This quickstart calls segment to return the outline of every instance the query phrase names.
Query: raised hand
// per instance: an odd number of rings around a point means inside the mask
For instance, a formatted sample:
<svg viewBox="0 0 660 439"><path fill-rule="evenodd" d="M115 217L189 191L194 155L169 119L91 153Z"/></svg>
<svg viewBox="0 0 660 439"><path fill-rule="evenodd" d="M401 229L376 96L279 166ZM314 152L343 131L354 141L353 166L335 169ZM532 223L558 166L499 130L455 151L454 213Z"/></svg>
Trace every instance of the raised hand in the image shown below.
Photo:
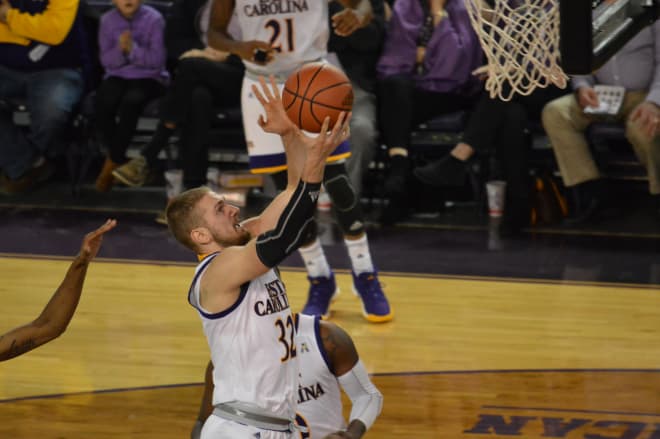
<svg viewBox="0 0 660 439"><path fill-rule="evenodd" d="M279 89L272 74L269 78L270 85L267 84L265 79L262 75L259 78L260 87L252 84L252 91L255 95L263 107L266 113L266 117L259 115L258 123L264 131L275 134L284 135L296 129L296 125L288 118L283 106Z"/></svg>
<svg viewBox="0 0 660 439"><path fill-rule="evenodd" d="M116 225L117 221L113 219L108 219L101 227L85 235L82 242L80 253L80 258L87 262L91 261L97 254L100 248L105 233L113 229Z"/></svg>
<svg viewBox="0 0 660 439"><path fill-rule="evenodd" d="M320 156L328 157L339 145L350 137L350 128L349 124L352 113L341 112L333 128L329 132L330 117L325 117L321 130L318 136L314 138L307 136L306 144L309 151Z"/></svg>

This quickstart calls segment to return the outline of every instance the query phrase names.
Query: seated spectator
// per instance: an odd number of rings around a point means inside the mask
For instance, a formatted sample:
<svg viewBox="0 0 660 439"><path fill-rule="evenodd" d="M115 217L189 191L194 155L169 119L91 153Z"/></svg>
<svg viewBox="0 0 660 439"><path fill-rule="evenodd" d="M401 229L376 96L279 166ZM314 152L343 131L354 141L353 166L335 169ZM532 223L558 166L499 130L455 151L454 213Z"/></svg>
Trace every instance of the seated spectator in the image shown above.
<svg viewBox="0 0 660 439"><path fill-rule="evenodd" d="M482 64L482 54L478 38L474 31L462 0L398 0L394 4L382 55L378 63L380 121L382 137L390 157L390 170L385 185L385 191L390 201L381 218L382 223L393 223L405 216L407 195L406 184L410 171L408 152L411 132L417 124L439 115L471 108L479 89L479 81L470 73Z"/></svg>
<svg viewBox="0 0 660 439"><path fill-rule="evenodd" d="M462 141L455 146L446 157L414 169L413 173L421 182L438 187L461 186L465 181L467 167L478 153L494 152L500 161L502 175L507 184L504 216L501 225L503 235L514 234L529 225L531 206L530 194L531 182L529 176L528 151L530 146L527 131L530 120L539 121L543 107L548 102L567 93L554 85L546 88L539 88L529 95L516 95L512 101L505 102L497 98L491 98L487 92L483 93L469 117L464 131Z"/></svg>
<svg viewBox="0 0 660 439"><path fill-rule="evenodd" d="M97 91L96 100L96 121L101 142L109 151L101 171L96 180L96 189L101 192L109 191L113 182L112 171L126 161L125 154L138 122L141 112L148 102L163 94L169 75L165 67L166 57L164 42L164 34L165 20L155 8L141 4L141 0L113 0L116 8L104 14L101 18L99 33L100 60L105 72L104 79Z"/></svg>
<svg viewBox="0 0 660 439"><path fill-rule="evenodd" d="M336 56L343 69L352 83L354 97L350 124L351 128L351 155L346 164L347 171L357 196L361 193L364 172L373 158L378 144L375 68L382 46L385 32L384 9L384 0L370 0L373 16L369 24L346 36L331 32L328 44L329 58ZM329 17L341 11L344 7L338 2L329 3L330 12Z"/></svg>
<svg viewBox="0 0 660 439"><path fill-rule="evenodd" d="M599 100L593 86L597 84L623 86L626 91L621 108L614 118L625 123L626 136L640 161L647 169L650 192L660 205L660 138L658 128L660 118L660 21L656 21L633 38L601 68L591 76L574 76L571 80L575 93L550 102L543 110L543 125L550 139L564 183L568 187L573 188L576 196L576 209L572 216L572 223L582 223L598 214L605 198L598 169L591 154L584 132L592 122L605 119L601 116L585 113L585 107L598 108Z"/></svg>
<svg viewBox="0 0 660 439"><path fill-rule="evenodd" d="M166 39L169 54L176 63L174 79L162 103L159 123L151 141L141 150L141 155L113 171L113 176L129 186L141 186L147 182L157 162L158 155L178 127L181 132L179 146L180 160L183 171L184 188L191 188L205 184L208 164L208 150L206 142L217 107L240 106L240 90L244 69L242 62L238 57L214 49L205 44L212 1L204 3L197 0L181 0L176 2L167 24Z"/></svg>
<svg viewBox="0 0 660 439"><path fill-rule="evenodd" d="M14 125L11 108L0 108L0 192L9 193L23 192L48 179L54 171L51 161L59 152L57 146L70 117L84 90L83 68L90 65L86 39L79 10L79 0L29 0L11 1L1 0L0 5L0 100L20 99L24 101L30 114L31 124L26 135L21 128Z"/></svg>

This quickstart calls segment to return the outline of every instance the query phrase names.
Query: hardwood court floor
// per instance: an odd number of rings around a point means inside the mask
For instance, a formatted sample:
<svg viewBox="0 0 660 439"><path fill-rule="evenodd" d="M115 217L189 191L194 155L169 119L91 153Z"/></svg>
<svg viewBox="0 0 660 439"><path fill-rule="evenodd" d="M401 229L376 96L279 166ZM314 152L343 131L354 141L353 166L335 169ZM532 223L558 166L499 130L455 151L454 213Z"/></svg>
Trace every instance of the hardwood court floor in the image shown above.
<svg viewBox="0 0 660 439"><path fill-rule="evenodd" d="M367 438L402 438L539 437L660 439L660 290L632 285L584 285L563 283L465 279L382 274L382 280L396 312L395 321L381 325L367 324L360 315L358 300L350 293L350 275L340 274L338 279L342 292L334 306L333 320L351 332L363 360L386 398L383 413ZM20 358L0 364L0 438L186 438L197 411L204 367L208 357L198 318L185 300L193 266L99 261L90 268L83 298L68 331L59 339ZM0 258L1 332L34 318L60 281L68 265L68 260L8 257ZM302 307L308 283L303 272L288 270L283 273L294 309Z"/></svg>

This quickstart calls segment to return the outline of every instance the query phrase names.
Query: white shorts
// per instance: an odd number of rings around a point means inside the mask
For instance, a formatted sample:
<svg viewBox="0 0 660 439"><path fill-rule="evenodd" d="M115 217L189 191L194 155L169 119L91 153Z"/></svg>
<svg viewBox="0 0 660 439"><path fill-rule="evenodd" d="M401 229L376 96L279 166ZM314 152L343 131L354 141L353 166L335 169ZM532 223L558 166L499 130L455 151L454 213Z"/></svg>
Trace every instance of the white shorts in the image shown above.
<svg viewBox="0 0 660 439"><path fill-rule="evenodd" d="M259 82L246 75L243 80L241 95L241 104L243 124L249 159L249 166L252 173L273 173L286 169L286 159L281 136L265 132L258 124L259 115L265 115L263 108L251 89L252 84L259 86ZM328 162L338 161L350 157L350 148L347 140L337 147L328 159ZM278 83L281 92L285 83Z"/></svg>
<svg viewBox="0 0 660 439"><path fill-rule="evenodd" d="M281 432L261 429L221 418L215 415L211 415L207 419L204 424L201 434L200 439L288 439L292 439L298 437L293 433Z"/></svg>

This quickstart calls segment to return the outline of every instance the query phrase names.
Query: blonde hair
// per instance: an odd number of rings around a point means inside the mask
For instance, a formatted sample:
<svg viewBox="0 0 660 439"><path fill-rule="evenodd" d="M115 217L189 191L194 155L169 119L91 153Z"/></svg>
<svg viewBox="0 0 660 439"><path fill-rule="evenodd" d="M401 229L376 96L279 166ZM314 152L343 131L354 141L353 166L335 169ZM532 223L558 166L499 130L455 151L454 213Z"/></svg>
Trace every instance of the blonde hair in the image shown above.
<svg viewBox="0 0 660 439"><path fill-rule="evenodd" d="M188 248L197 252L197 246L190 237L190 232L195 228L203 225L202 217L196 208L200 200L206 195L212 193L211 189L205 186L200 187L188 190L174 197L168 204L166 211L166 215L168 226L175 239Z"/></svg>

